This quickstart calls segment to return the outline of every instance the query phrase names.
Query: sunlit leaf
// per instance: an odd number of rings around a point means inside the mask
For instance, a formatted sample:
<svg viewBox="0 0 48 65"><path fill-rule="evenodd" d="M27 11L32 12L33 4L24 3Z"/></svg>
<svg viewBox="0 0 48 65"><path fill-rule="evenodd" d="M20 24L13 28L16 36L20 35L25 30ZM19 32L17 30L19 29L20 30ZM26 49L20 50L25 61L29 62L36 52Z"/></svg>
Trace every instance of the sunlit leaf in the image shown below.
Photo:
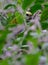
<svg viewBox="0 0 48 65"><path fill-rule="evenodd" d="M36 0L24 0L22 4L22 7L24 10L28 8L28 6L29 6Z"/></svg>
<svg viewBox="0 0 48 65"><path fill-rule="evenodd" d="M15 13L16 19L18 24L22 24L24 22L23 15L18 12Z"/></svg>
<svg viewBox="0 0 48 65"><path fill-rule="evenodd" d="M9 65L7 60L4 60L0 62L0 65Z"/></svg>
<svg viewBox="0 0 48 65"><path fill-rule="evenodd" d="M0 53L2 53L2 49L5 43L5 41L6 37L9 32L8 30L4 31L0 31L3 33L1 33L0 42Z"/></svg>
<svg viewBox="0 0 48 65"><path fill-rule="evenodd" d="M35 4L36 3L40 3L41 4L45 1L43 0L36 0Z"/></svg>
<svg viewBox="0 0 48 65"><path fill-rule="evenodd" d="M18 3L21 4L22 4L22 1L24 0L18 0Z"/></svg>
<svg viewBox="0 0 48 65"><path fill-rule="evenodd" d="M41 22L47 20L48 18L48 8L45 8L42 13L41 16Z"/></svg>
<svg viewBox="0 0 48 65"><path fill-rule="evenodd" d="M30 10L32 13L33 14L38 10L42 9L41 4L36 4L30 8Z"/></svg>
<svg viewBox="0 0 48 65"><path fill-rule="evenodd" d="M40 54L32 54L34 55L30 54L26 56L26 65L38 65L39 55Z"/></svg>
<svg viewBox="0 0 48 65"><path fill-rule="evenodd" d="M42 21L41 23L42 29L48 29L48 21Z"/></svg>

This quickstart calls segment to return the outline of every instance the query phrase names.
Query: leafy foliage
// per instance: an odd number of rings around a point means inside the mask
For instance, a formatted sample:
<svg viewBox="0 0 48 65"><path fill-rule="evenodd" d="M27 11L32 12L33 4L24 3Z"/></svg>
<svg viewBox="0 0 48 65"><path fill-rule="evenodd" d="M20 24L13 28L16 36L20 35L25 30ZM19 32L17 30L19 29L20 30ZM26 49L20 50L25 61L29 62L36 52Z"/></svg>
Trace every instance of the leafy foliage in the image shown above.
<svg viewBox="0 0 48 65"><path fill-rule="evenodd" d="M41 4L38 4L38 3L34 5L30 8L32 13L33 15L36 11L41 9L42 10Z"/></svg>
<svg viewBox="0 0 48 65"><path fill-rule="evenodd" d="M16 2L14 4L8 3L10 4L5 5L3 12L1 10L0 17L0 65L39 65L43 63L46 65L48 65L48 52L47 54L48 50L48 1L42 0L16 0L12 2ZM12 9L14 10L12 13ZM27 14L26 12L27 10ZM28 23L27 21L28 19Z"/></svg>
<svg viewBox="0 0 48 65"><path fill-rule="evenodd" d="M27 0L24 0L22 6L22 7L24 10L28 8L28 6L29 6L35 1L33 0L29 0L31 1Z"/></svg>
<svg viewBox="0 0 48 65"><path fill-rule="evenodd" d="M31 55L27 55L26 60L26 65L28 64L29 65L33 64L34 65L38 65L39 56L38 52L37 54L31 54L33 55L29 54ZM36 59L35 60L35 58L36 58Z"/></svg>
<svg viewBox="0 0 48 65"><path fill-rule="evenodd" d="M18 24L22 24L24 21L22 14L21 14L18 12L15 13L16 19Z"/></svg>
<svg viewBox="0 0 48 65"><path fill-rule="evenodd" d="M48 19L48 8L47 8L45 9L44 9L43 13L42 11L41 20L43 21Z"/></svg>
<svg viewBox="0 0 48 65"><path fill-rule="evenodd" d="M8 9L8 8L12 7L16 8L16 5L14 4L9 4L7 5L6 5L4 9Z"/></svg>

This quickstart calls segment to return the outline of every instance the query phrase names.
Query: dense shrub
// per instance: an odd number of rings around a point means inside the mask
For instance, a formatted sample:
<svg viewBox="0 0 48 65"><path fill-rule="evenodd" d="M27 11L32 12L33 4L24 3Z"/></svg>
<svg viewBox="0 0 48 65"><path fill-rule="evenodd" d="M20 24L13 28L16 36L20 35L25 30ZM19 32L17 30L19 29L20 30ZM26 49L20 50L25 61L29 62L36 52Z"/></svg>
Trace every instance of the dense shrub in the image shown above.
<svg viewBox="0 0 48 65"><path fill-rule="evenodd" d="M0 8L0 65L48 65L48 1L46 0L15 0L12 2L9 0L8 0L6 4L6 6L5 4L2 10Z"/></svg>

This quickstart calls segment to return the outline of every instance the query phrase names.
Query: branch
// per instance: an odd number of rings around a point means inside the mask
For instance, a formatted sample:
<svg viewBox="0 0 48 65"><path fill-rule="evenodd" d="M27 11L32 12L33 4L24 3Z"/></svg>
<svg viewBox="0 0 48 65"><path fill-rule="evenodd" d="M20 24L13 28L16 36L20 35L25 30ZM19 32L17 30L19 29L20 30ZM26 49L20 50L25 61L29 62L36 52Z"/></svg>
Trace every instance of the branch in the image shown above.
<svg viewBox="0 0 48 65"><path fill-rule="evenodd" d="M4 10L0 9L0 13L2 14L6 14L10 12L13 13L16 11L13 9L8 10Z"/></svg>

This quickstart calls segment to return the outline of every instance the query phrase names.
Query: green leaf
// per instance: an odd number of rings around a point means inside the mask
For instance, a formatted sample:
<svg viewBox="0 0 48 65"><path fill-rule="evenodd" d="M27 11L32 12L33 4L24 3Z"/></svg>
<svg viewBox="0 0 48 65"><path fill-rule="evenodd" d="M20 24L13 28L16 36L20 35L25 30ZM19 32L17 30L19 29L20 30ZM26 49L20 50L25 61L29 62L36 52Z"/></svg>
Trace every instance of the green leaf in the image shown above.
<svg viewBox="0 0 48 65"><path fill-rule="evenodd" d="M38 65L39 55L39 53L35 54L30 54L26 56L26 65Z"/></svg>
<svg viewBox="0 0 48 65"><path fill-rule="evenodd" d="M41 4L44 5L46 9L47 6L48 8L48 2L45 2Z"/></svg>
<svg viewBox="0 0 48 65"><path fill-rule="evenodd" d="M31 33L33 32L29 31L26 37L26 41L31 41L33 43L34 47L37 47L37 44L38 42L36 37L30 35L30 33Z"/></svg>
<svg viewBox="0 0 48 65"><path fill-rule="evenodd" d="M29 6L36 0L24 0L22 4L22 7L25 11L28 7Z"/></svg>
<svg viewBox="0 0 48 65"><path fill-rule="evenodd" d="M19 4L22 4L22 0L17 0Z"/></svg>
<svg viewBox="0 0 48 65"><path fill-rule="evenodd" d="M37 3L41 4L45 1L43 0L36 0L35 4L36 3Z"/></svg>
<svg viewBox="0 0 48 65"><path fill-rule="evenodd" d="M44 3L41 4L43 5L48 5L48 2L44 2Z"/></svg>
<svg viewBox="0 0 48 65"><path fill-rule="evenodd" d="M5 44L5 41L7 34L10 32L6 30L7 31L0 31L1 32L0 35L1 33L0 42L0 53L2 53L2 49L4 44Z"/></svg>
<svg viewBox="0 0 48 65"><path fill-rule="evenodd" d="M37 47L38 42L36 38L32 37L31 39L30 37L30 41L33 43L34 47Z"/></svg>
<svg viewBox="0 0 48 65"><path fill-rule="evenodd" d="M7 29L6 31L4 31L2 32L2 36L0 38L0 43L2 43L5 39L7 35L9 32Z"/></svg>
<svg viewBox="0 0 48 65"><path fill-rule="evenodd" d="M7 60L2 60L0 63L0 65L9 65Z"/></svg>
<svg viewBox="0 0 48 65"><path fill-rule="evenodd" d="M41 34L41 30L38 28L37 27L36 31L38 35Z"/></svg>
<svg viewBox="0 0 48 65"><path fill-rule="evenodd" d="M44 21L42 22L41 23L42 29L48 29L48 21Z"/></svg>
<svg viewBox="0 0 48 65"><path fill-rule="evenodd" d="M12 7L16 8L16 5L14 4L8 4L3 8L5 9L9 9L7 8Z"/></svg>
<svg viewBox="0 0 48 65"><path fill-rule="evenodd" d="M21 15L18 11L17 13L16 11L15 16L18 24L22 24L24 21L22 14Z"/></svg>
<svg viewBox="0 0 48 65"><path fill-rule="evenodd" d="M41 16L41 21L40 19L41 22L47 20L48 18L48 8L45 8L42 13Z"/></svg>
<svg viewBox="0 0 48 65"><path fill-rule="evenodd" d="M4 45L4 43L0 43L0 54L2 54L2 49Z"/></svg>
<svg viewBox="0 0 48 65"><path fill-rule="evenodd" d="M42 9L41 4L37 4L33 5L30 9L30 10L32 13L33 15L37 10Z"/></svg>

